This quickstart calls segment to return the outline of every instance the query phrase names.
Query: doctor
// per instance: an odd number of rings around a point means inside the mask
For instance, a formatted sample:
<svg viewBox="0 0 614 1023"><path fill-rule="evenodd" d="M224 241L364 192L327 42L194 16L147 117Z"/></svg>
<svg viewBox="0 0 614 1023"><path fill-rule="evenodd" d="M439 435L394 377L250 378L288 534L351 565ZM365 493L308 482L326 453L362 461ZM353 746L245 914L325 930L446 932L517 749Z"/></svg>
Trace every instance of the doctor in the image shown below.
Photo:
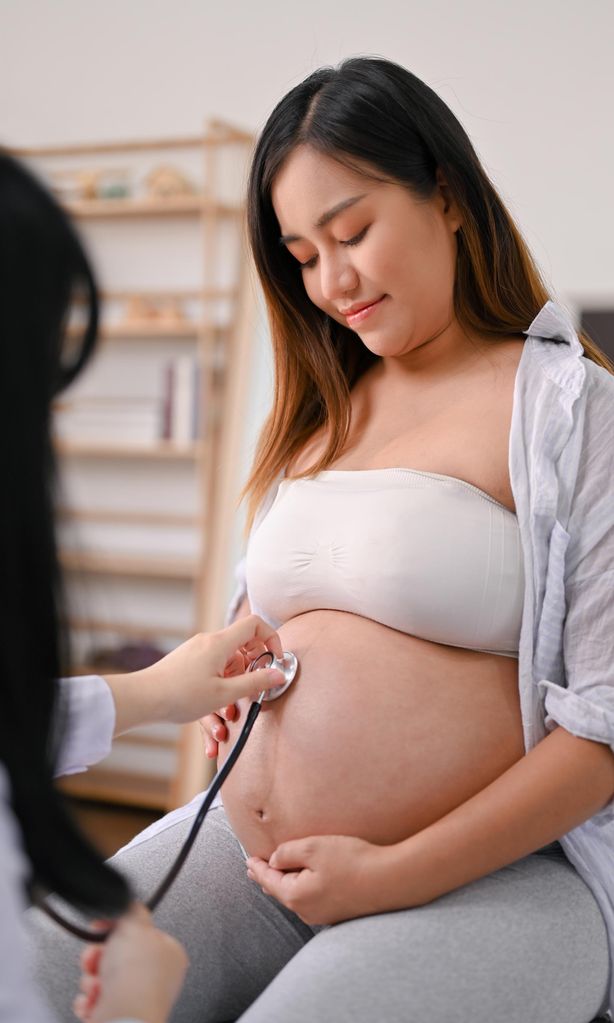
<svg viewBox="0 0 614 1023"><path fill-rule="evenodd" d="M127 883L101 859L75 826L53 781L54 775L82 770L108 753L112 736L135 726L158 721L185 723L284 681L278 672L259 670L257 678L246 672L249 661L267 648L281 657L280 637L258 617L250 616L215 634L197 635L144 671L102 678L60 679L68 664L61 585L53 522L54 477L49 408L55 395L75 378L94 348L98 318L96 287L84 250L60 206L23 167L0 149L0 596L0 1023L51 1023L51 1015L36 993L28 973L21 916L32 891L52 890L77 909L103 918L121 917L106 945L85 950L83 989L74 1006L81 1018L100 1023L123 1020L163 1023L168 1017L188 963L179 943L155 929L147 910L133 903ZM87 326L78 345L68 341L65 329L70 303L77 295L87 303Z"/></svg>

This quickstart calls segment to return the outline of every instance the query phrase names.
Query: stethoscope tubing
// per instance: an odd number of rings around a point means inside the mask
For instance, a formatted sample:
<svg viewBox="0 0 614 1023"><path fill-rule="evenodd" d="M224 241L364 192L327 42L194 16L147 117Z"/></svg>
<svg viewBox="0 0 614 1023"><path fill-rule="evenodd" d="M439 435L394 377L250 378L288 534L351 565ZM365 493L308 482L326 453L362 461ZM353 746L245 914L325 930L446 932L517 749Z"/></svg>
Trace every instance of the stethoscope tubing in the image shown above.
<svg viewBox="0 0 614 1023"><path fill-rule="evenodd" d="M247 740L260 711L262 703L268 693L265 689L250 706L243 728L222 768L218 771L200 806L189 833L174 862L157 888L144 905L152 912L156 909L174 882L189 854L213 801L237 760ZM91 943L104 943L113 929L113 924L106 930L94 930L80 926L67 919L50 905L45 898L35 895L33 899L34 904L65 930L84 941ZM253 671L254 667L261 658L268 655L271 659L270 664L276 659L270 651L266 651L251 662L248 671Z"/></svg>

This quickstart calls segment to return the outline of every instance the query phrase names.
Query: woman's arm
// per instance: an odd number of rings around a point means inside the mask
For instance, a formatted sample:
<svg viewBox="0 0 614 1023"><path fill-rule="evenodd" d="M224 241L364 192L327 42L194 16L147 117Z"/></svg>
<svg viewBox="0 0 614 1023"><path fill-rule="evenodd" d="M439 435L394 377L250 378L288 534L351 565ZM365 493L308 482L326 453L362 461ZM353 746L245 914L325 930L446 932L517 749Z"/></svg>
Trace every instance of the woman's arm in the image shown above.
<svg viewBox="0 0 614 1023"><path fill-rule="evenodd" d="M402 842L384 849L386 868L380 873L386 890L381 892L382 910L408 907L426 903L445 893L494 871L557 839L601 810L614 796L614 754L608 745L572 735L562 727L557 727L525 756L484 789L431 825Z"/></svg>
<svg viewBox="0 0 614 1023"><path fill-rule="evenodd" d="M60 719L64 725L64 738L56 774L74 773L99 760L109 752L111 738L139 725L163 721L179 724L195 721L217 707L235 702L242 696L256 697L259 692L279 684L283 679L281 672L266 668L258 671L256 676L245 671L245 661L268 649L280 658L283 653L280 638L270 626L255 614L240 618L219 632L197 634L150 667L133 673L113 675L103 678L95 676L61 680L61 693L64 714Z"/></svg>

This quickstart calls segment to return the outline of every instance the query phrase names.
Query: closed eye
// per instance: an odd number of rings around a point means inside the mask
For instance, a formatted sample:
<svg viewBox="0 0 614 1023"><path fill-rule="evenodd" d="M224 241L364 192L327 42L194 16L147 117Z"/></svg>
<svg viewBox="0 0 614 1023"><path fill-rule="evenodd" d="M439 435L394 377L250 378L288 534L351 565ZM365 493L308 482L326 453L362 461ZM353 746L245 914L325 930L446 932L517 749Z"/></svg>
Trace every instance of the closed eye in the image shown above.
<svg viewBox="0 0 614 1023"><path fill-rule="evenodd" d="M353 246L358 244L365 236L368 230L368 225L361 232L349 240L341 241L340 244L347 246ZM314 267L318 256L311 257L311 259L304 263L298 263L301 269Z"/></svg>
<svg viewBox="0 0 614 1023"><path fill-rule="evenodd" d="M358 244L362 240L366 234L368 230L368 225L362 231L351 239L341 242L341 244L350 246Z"/></svg>

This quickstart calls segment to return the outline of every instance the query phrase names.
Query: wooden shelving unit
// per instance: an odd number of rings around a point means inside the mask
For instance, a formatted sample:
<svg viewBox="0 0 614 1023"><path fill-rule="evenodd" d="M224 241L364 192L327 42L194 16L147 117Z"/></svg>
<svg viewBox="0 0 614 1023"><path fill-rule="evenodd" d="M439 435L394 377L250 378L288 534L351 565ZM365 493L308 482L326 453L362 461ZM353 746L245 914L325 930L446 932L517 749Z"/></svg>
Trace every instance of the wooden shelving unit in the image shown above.
<svg viewBox="0 0 614 1023"><path fill-rule="evenodd" d="M95 441L79 437L55 440L61 465L71 472L108 472L114 488L124 491L127 471L130 478L152 473L160 492L171 496L177 472L195 473L196 501L184 508L181 496L157 510L152 501L142 499L115 507L94 498L64 503L58 514L60 528L76 523L77 530L189 530L200 538L196 555L125 548L103 551L85 544L60 549L69 591L84 585L89 592L97 585L136 586L150 598L160 586L186 587L191 609L183 622L171 614L165 627L113 608L71 607L70 626L75 638L100 636L103 643L181 641L197 631L210 631L222 626L230 561L231 530L242 442L243 416L249 385L249 359L255 315L253 278L245 257L243 191L244 174L254 141L252 134L212 118L201 135L187 138L136 140L12 150L44 178L68 163L74 169L121 154L123 164L134 162L141 170L147 161L171 162L186 153L201 167L196 193L161 199L135 194L128 198L86 198L64 204L89 244L89 231L104 230L107 245L117 225L129 222L131 235L146 229L148 241L160 245L160 262L168 259L164 233L172 223L181 223L181 231L197 231L201 262L199 287L138 288L138 297L155 302L172 298L188 304L193 312L181 322L162 318L133 322L102 315L99 350L120 354L129 344L147 361L151 347L194 352L200 367L200 395L203 411L199 437L189 444L163 440L147 444L101 437ZM192 725L163 736L142 730L119 738L118 752L136 751L132 768L118 770L111 760L62 782L66 791L76 796L164 810L183 803L206 785L214 768L205 758L198 726ZM101 279L103 311L132 298L135 290ZM139 768L139 751L165 763L175 757L172 771ZM239 194L225 195L228 162L238 170ZM239 240L232 258L220 240L228 230ZM75 674L105 673L84 661L75 665ZM78 323L69 328L68 337L79 335ZM138 611L141 595L133 603Z"/></svg>

